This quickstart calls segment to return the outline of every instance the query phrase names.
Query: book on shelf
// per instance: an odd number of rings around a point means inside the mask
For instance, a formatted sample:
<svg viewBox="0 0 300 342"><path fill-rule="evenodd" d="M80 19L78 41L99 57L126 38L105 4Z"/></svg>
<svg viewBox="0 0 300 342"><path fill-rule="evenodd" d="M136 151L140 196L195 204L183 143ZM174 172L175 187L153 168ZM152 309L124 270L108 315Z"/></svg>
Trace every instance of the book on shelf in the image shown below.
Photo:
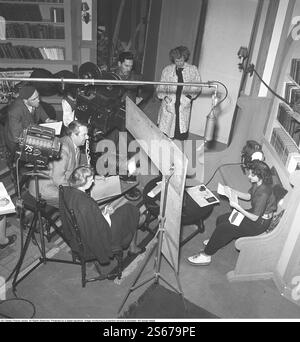
<svg viewBox="0 0 300 342"><path fill-rule="evenodd" d="M6 28L6 39L17 38L43 39L65 39L64 26L55 26L55 28L52 24L30 23L7 23Z"/></svg>
<svg viewBox="0 0 300 342"><path fill-rule="evenodd" d="M10 43L0 43L0 58L19 59L38 59L61 60L65 60L65 51L63 47L50 47L40 48L31 46L19 45L13 45L9 42Z"/></svg>
<svg viewBox="0 0 300 342"><path fill-rule="evenodd" d="M279 104L278 109L277 115L277 119L284 128L288 131L289 131L291 121L292 115L291 117L292 112L290 108L283 102Z"/></svg>
<svg viewBox="0 0 300 342"><path fill-rule="evenodd" d="M57 8L54 7L50 8L50 18L51 22L56 23L64 23L64 8Z"/></svg>
<svg viewBox="0 0 300 342"><path fill-rule="evenodd" d="M291 91L290 101L290 105L294 110L294 106L296 105L299 105L300 101L300 88L292 88Z"/></svg>
<svg viewBox="0 0 300 342"><path fill-rule="evenodd" d="M38 22L43 20L39 6L39 5L32 4L10 3L0 3L0 10L1 16L3 16L6 20L7 21L36 21Z"/></svg>
<svg viewBox="0 0 300 342"><path fill-rule="evenodd" d="M64 0L9 0L12 2L20 2L27 3L25 2L33 3L31 2L46 3L58 3L63 4L64 2Z"/></svg>
<svg viewBox="0 0 300 342"><path fill-rule="evenodd" d="M300 58L292 58L291 62L290 75L293 79L295 82L299 84L300 78Z"/></svg>
<svg viewBox="0 0 300 342"><path fill-rule="evenodd" d="M299 89L299 88L296 84L291 82L292 83L286 83L285 90L285 99L290 105L292 100L292 95L293 91Z"/></svg>
<svg viewBox="0 0 300 342"><path fill-rule="evenodd" d="M271 144L274 148L282 162L286 165L288 158L291 153L299 153L297 146L293 143L292 137L287 134L282 128L274 128L272 132L271 140Z"/></svg>
<svg viewBox="0 0 300 342"><path fill-rule="evenodd" d="M291 137L292 135L292 138L295 142L299 149L300 147L300 123L295 120L295 123L293 131Z"/></svg>
<svg viewBox="0 0 300 342"><path fill-rule="evenodd" d="M281 125L288 133L294 140L298 147L298 142L296 141L298 139L298 135L295 135L295 133L298 129L299 124L297 120L293 117L293 112L286 104L282 103L280 103L278 107L277 119L278 121ZM295 141L294 136L297 137Z"/></svg>
<svg viewBox="0 0 300 342"><path fill-rule="evenodd" d="M288 83L285 83L285 88L284 97L287 102L289 97L290 92L290 88L295 85L293 84L295 83L290 82L286 82Z"/></svg>

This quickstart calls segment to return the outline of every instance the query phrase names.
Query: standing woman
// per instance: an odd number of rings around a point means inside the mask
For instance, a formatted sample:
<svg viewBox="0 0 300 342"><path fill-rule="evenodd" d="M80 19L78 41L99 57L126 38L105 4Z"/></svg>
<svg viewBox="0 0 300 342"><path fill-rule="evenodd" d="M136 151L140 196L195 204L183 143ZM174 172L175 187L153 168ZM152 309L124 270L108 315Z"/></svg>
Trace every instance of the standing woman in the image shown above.
<svg viewBox="0 0 300 342"><path fill-rule="evenodd" d="M201 93L201 88L196 86L158 85L157 90L156 88L158 98L162 100L158 116L158 126L162 132L171 138L182 140L186 140L188 136L192 99L193 100ZM160 82L196 83L201 81L200 73L197 67L188 63L190 52L187 47L180 46L170 50L169 56L172 63L163 69Z"/></svg>

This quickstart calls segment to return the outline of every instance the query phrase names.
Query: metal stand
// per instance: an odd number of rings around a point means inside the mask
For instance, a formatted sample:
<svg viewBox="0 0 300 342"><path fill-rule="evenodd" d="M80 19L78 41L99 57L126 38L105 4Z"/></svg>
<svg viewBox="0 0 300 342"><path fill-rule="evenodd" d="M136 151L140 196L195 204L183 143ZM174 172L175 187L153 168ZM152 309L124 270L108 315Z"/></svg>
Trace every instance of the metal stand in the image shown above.
<svg viewBox="0 0 300 342"><path fill-rule="evenodd" d="M15 274L12 283L12 290L15 294L16 290L16 286L26 277L38 267L43 263L44 265L47 261L52 262L57 262L71 264L75 262L66 260L52 259L46 257L45 245L44 234L44 228L42 223L42 219L41 210L44 204L39 193L38 177L42 175L37 172L37 167L38 166L34 165L34 171L29 173L28 175L34 176L35 182L36 194L36 207L35 211L24 246L23 245L23 226L22 221L20 225L21 227L21 253L17 264L15 270ZM19 279L18 278L22 265L30 243L31 239L33 239L38 247L42 257L39 258L39 262L35 265L28 271ZM39 225L40 245L38 243L35 237L34 232L37 223Z"/></svg>
<svg viewBox="0 0 300 342"><path fill-rule="evenodd" d="M181 285L179 279L178 275L175 270L175 265L173 256L170 247L169 240L170 238L168 233L165 229L165 222L166 220L165 213L167 197L167 192L170 178L171 178L175 169L171 168L171 174L163 177L164 186L164 199L163 204L161 208L161 214L159 217L159 227L152 242L152 246L149 246L149 249L141 266L128 292L122 302L118 312L119 313L122 309L127 299L131 293L136 289L140 287L155 278L155 283L159 283L160 278L175 291L182 296L183 304L186 311L186 306L184 297ZM163 239L165 239L171 258L172 264L171 266L174 272L175 277L177 282L178 290L172 285L162 276L160 272L162 251L162 247ZM149 278L136 285L137 282L155 250L156 251L155 264L155 271L153 275Z"/></svg>

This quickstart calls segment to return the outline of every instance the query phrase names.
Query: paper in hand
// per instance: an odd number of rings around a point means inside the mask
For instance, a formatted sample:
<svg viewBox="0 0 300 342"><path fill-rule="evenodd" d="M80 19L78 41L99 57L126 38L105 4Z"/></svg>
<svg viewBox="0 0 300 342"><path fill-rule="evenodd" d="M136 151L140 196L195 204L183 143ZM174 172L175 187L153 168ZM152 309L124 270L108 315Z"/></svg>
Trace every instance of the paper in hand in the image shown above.
<svg viewBox="0 0 300 342"><path fill-rule="evenodd" d="M104 178L101 177L97 178L96 176L94 185L91 190L91 196L94 200L98 201L104 199L121 194L121 186L119 176L111 176Z"/></svg>
<svg viewBox="0 0 300 342"><path fill-rule="evenodd" d="M232 202L238 204L238 197L235 191L229 187L227 186L225 186L220 183L218 183L218 187L217 192L221 195L225 196Z"/></svg>
<svg viewBox="0 0 300 342"><path fill-rule="evenodd" d="M62 126L62 121L57 121L59 122L55 122L43 123L39 125L41 126L51 128L55 130L55 135L60 135Z"/></svg>
<svg viewBox="0 0 300 342"><path fill-rule="evenodd" d="M234 225L237 226L239 226L245 216L241 213L235 209L234 208L229 218L229 222Z"/></svg>

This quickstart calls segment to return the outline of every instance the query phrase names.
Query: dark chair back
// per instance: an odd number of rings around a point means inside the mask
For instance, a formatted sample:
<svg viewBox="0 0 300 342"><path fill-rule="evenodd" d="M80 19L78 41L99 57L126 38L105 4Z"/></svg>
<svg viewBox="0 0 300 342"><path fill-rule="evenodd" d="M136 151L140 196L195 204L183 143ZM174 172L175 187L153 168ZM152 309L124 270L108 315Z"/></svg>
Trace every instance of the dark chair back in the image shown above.
<svg viewBox="0 0 300 342"><path fill-rule="evenodd" d="M114 270L109 273L105 275L102 274L98 264L95 257L89 253L85 247L81 237L81 235L77 220L73 209L68 206L64 194L64 188L61 184L59 187L59 206L60 216L62 223L62 235L65 241L70 247L72 252L73 262L77 260L81 263L82 277L82 286L84 287L87 282L106 279L113 279L116 277L121 278L123 265L122 260L122 255L117 251L114 255L117 261L117 265ZM94 261L97 270L99 274L99 277L87 279L86 276L86 263L90 261Z"/></svg>
<svg viewBox="0 0 300 342"><path fill-rule="evenodd" d="M80 232L74 211L73 209L69 208L66 202L64 195L64 190L62 184L59 187L59 206L60 216L62 223L62 232L65 238L66 242L69 246L71 248L72 252L78 254L78 257L84 258L85 254L85 250L82 241Z"/></svg>

